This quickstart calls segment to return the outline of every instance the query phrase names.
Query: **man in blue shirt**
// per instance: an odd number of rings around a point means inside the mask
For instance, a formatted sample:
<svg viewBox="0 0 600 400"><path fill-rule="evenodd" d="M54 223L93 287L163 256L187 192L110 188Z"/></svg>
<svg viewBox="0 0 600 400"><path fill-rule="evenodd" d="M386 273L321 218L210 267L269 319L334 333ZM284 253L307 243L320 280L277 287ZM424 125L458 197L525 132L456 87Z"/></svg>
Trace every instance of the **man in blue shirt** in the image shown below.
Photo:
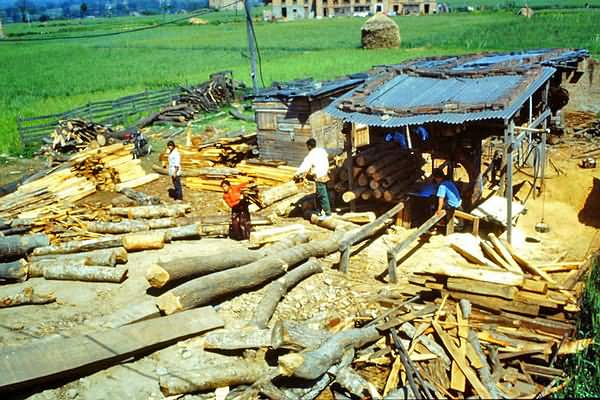
<svg viewBox="0 0 600 400"><path fill-rule="evenodd" d="M436 214L441 213L443 209L447 211L446 222L453 218L454 210L460 208L462 203L460 193L456 185L451 180L447 179L444 173L441 169L437 168L433 170L433 177L437 187L436 195L437 199L437 205Z"/></svg>

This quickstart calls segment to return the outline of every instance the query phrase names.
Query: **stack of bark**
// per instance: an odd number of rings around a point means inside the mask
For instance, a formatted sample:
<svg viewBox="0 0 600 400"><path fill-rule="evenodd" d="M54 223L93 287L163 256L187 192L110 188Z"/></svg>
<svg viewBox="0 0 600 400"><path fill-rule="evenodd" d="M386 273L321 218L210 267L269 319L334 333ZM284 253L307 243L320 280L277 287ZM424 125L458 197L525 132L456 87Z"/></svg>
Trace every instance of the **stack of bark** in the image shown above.
<svg viewBox="0 0 600 400"><path fill-rule="evenodd" d="M352 165L353 189L349 191L348 184L348 163L352 161L345 160L345 164L335 170L328 185L332 189L341 194L345 203L355 200L375 200L387 202L393 202L401 198L406 191L424 174L421 168L424 164L423 158L418 154L406 151L401 151L398 147L389 145L385 146L375 145L362 150L354 156Z"/></svg>
<svg viewBox="0 0 600 400"><path fill-rule="evenodd" d="M217 111L221 107L230 104L235 97L235 85L233 79L229 76L220 74L212 77L211 80L191 88L181 88L182 92L177 100L172 104L149 116L141 120L137 124L138 128L146 127L160 121L167 122L176 125L184 125L189 121L194 120L198 114Z"/></svg>
<svg viewBox="0 0 600 400"><path fill-rule="evenodd" d="M154 173L148 175L141 165L141 159L133 159L131 152L133 145L124 145L119 143L114 145L106 146L98 149L94 149L81 152L71 158L72 170L77 176L81 176L86 178L90 181L96 183L96 189L104 191L116 191L126 188L131 188L143 185L157 179L158 175Z"/></svg>
<svg viewBox="0 0 600 400"><path fill-rule="evenodd" d="M56 149L60 150L74 147L79 149L87 147L90 143L94 143L100 146L104 146L112 133L111 129L100 124L80 119L61 120L50 136L52 140L52 149Z"/></svg>

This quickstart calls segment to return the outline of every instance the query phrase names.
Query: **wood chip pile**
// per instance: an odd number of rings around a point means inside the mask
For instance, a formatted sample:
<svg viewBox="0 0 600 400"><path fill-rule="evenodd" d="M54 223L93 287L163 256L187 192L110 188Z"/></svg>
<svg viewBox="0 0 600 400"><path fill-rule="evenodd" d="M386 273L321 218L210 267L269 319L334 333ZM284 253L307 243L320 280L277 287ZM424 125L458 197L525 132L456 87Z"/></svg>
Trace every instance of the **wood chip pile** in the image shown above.
<svg viewBox="0 0 600 400"><path fill-rule="evenodd" d="M104 146L112 133L111 129L100 124L80 119L61 120L50 136L52 143L52 149L62 149L71 148L82 149L93 143L97 146Z"/></svg>
<svg viewBox="0 0 600 400"><path fill-rule="evenodd" d="M364 200L390 202L400 199L407 190L418 180L422 177L423 173L421 169L425 162L423 158L413 153L400 151L396 146L380 146L374 145L360 151L354 158L354 165L352 165L353 185L353 190L348 189L348 174L347 161L333 172L332 178L327 185L341 195L344 202L349 202L353 200Z"/></svg>

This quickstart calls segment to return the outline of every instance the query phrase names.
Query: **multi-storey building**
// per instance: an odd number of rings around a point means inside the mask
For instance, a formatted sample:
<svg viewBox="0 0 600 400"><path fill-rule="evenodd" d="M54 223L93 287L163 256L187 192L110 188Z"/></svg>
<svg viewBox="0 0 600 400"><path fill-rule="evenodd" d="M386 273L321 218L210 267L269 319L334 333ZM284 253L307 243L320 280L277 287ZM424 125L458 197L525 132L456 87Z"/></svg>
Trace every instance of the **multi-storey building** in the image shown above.
<svg viewBox="0 0 600 400"><path fill-rule="evenodd" d="M437 10L437 6L436 1L420 0L272 0L272 16L277 19L284 18L291 20L295 19L310 18L318 18L340 16L352 16L356 14L362 14L382 12L390 14L403 15L434 14Z"/></svg>

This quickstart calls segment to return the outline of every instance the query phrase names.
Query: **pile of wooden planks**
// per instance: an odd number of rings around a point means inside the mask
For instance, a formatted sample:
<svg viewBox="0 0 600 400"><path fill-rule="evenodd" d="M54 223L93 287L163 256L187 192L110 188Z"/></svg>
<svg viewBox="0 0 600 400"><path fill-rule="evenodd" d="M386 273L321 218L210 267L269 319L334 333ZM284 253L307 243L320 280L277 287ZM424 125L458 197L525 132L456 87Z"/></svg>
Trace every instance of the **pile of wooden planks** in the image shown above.
<svg viewBox="0 0 600 400"><path fill-rule="evenodd" d="M352 160L346 160L343 165L335 170L328 185L332 189L341 194L345 203L355 200L375 200L387 202L397 201L423 174L421 168L424 164L423 158L418 154L408 151L403 151L395 145L372 145L357 153ZM349 191L348 182L349 169L347 165L352 162L351 170L353 181L353 189Z"/></svg>
<svg viewBox="0 0 600 400"><path fill-rule="evenodd" d="M88 180L96 183L96 189L103 191L118 191L124 188L131 188L143 185L157 179L158 175L154 173L147 174L141 165L141 159L133 159L131 151L134 145L115 144L101 148L81 152L71 158L72 170L76 175L87 178Z"/></svg>
<svg viewBox="0 0 600 400"><path fill-rule="evenodd" d="M59 120L58 125L50 136L52 143L52 149L56 149L61 150L75 147L79 149L84 148L92 143L96 146L104 146L112 133L111 129L100 124L80 119Z"/></svg>

